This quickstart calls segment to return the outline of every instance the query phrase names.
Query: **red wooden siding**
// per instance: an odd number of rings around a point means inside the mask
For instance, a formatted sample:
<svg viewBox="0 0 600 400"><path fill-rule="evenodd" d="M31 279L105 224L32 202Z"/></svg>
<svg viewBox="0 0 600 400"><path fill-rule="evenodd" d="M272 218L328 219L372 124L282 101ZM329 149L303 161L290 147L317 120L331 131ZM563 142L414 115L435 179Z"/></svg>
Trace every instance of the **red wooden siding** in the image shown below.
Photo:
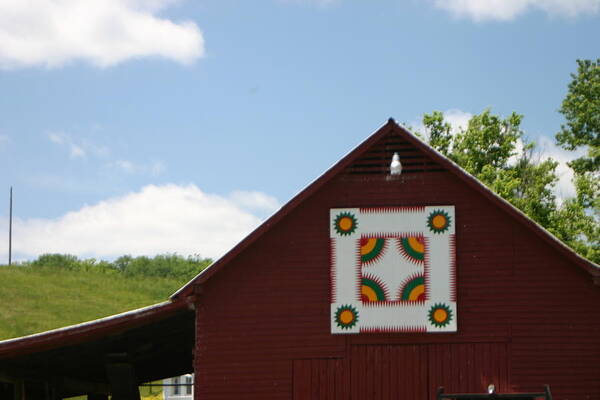
<svg viewBox="0 0 600 400"><path fill-rule="evenodd" d="M399 399L426 399L428 395L427 347L412 345L379 345L377 346L352 346L351 353L351 399L380 399L384 400Z"/></svg>
<svg viewBox="0 0 600 400"><path fill-rule="evenodd" d="M469 392L481 392L490 384L494 384L498 392L506 392L511 390L509 383L509 350L510 346L506 343L498 342L494 343L472 343L450 344L438 344L427 346L429 366L429 390L431 398L439 386L444 386L446 393ZM539 391L541 387L535 387Z"/></svg>
<svg viewBox="0 0 600 400"><path fill-rule="evenodd" d="M437 385L444 385L448 391L484 391L489 382L504 390L541 390L543 384L550 383L555 399L600 399L600 317L600 291L588 273L570 263L563 255L452 174L438 171L408 173L390 182L384 174L355 174L353 165L306 200L202 285L202 295L197 302L197 341L195 359L196 399L298 399L309 390L311 398L343 398L352 398L339 391L338 364L344 365L342 377L350 377L350 387L354 393L366 393L373 398L389 398L406 390L412 391L411 398L433 398ZM437 205L455 204L458 318L458 333L330 335L328 209L351 207ZM409 387L400 385L394 376L411 376L415 383ZM363 367L372 379L357 374ZM404 362L411 360L416 368L408 369ZM384 370L395 371L392 375L381 375Z"/></svg>
<svg viewBox="0 0 600 400"><path fill-rule="evenodd" d="M426 399L434 397L439 387L443 386L447 392L480 392L492 382L500 392L510 390L508 383L508 343L489 343L386 345L356 345L351 347L351 355L346 359L320 359L294 360L293 382L294 400L305 399L331 400L350 399L356 400L367 399L396 400L401 399Z"/></svg>
<svg viewBox="0 0 600 400"><path fill-rule="evenodd" d="M348 399L350 395L350 381L348 361L340 359L307 359L303 360L294 360L293 367L293 400L311 399L330 400L341 400Z"/></svg>

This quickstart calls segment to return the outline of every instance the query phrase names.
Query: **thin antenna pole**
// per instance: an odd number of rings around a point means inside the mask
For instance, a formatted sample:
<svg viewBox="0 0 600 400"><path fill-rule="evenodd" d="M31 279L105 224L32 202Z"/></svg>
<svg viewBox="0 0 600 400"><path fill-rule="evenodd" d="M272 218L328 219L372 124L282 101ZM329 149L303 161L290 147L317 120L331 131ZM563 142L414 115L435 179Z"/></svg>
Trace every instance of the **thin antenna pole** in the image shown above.
<svg viewBox="0 0 600 400"><path fill-rule="evenodd" d="M8 264L10 267L12 260L12 215L13 195L13 190L11 185L10 190L10 196L9 217L9 247Z"/></svg>

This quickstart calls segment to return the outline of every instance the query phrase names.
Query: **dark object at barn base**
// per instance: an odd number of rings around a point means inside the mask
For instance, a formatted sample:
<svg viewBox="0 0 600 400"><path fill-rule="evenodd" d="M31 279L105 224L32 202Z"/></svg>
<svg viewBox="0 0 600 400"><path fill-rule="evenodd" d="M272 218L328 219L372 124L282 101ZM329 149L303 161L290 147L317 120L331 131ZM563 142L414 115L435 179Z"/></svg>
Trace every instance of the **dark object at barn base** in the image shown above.
<svg viewBox="0 0 600 400"><path fill-rule="evenodd" d="M464 400L490 399L530 400L552 400L552 396L548 385L544 385L544 392L536 393L525 393L503 394L498 393L478 394L444 394L444 387L439 387L437 395L437 400Z"/></svg>

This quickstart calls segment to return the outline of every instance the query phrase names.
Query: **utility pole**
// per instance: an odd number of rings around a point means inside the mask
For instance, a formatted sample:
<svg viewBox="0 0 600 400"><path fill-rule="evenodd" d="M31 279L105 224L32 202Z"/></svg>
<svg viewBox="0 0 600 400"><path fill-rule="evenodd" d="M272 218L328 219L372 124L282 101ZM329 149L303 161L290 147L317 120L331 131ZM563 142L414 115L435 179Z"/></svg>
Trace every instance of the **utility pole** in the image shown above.
<svg viewBox="0 0 600 400"><path fill-rule="evenodd" d="M10 190L10 195L9 216L9 248L8 263L9 267L11 265L12 257L12 212L13 194L13 190L11 185Z"/></svg>

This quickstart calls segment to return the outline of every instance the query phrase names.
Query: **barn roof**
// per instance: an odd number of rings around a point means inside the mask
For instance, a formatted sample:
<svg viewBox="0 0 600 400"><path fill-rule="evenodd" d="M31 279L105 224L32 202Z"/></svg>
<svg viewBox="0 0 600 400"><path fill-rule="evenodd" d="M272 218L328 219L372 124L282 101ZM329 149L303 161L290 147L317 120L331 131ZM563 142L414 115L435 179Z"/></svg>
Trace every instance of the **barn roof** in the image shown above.
<svg viewBox="0 0 600 400"><path fill-rule="evenodd" d="M106 375L106 365L111 362L110 357L127 357L127 362L135 366L135 374L139 383L180 375L192 371L192 351L194 343L194 312L185 301L169 301L84 323L22 337L0 341L0 378L6 379L27 378L35 380L60 380L63 398L88 393L109 393Z"/></svg>
<svg viewBox="0 0 600 400"><path fill-rule="evenodd" d="M204 283L223 268L231 261L313 194L343 171L350 166L380 140L390 134L397 134L468 185L530 230L572 262L592 275L595 283L600 285L600 266L580 256L549 232L507 201L502 198L466 171L390 118L384 125L305 188L280 209L218 260L195 277L170 297L174 299L191 295L195 285Z"/></svg>

